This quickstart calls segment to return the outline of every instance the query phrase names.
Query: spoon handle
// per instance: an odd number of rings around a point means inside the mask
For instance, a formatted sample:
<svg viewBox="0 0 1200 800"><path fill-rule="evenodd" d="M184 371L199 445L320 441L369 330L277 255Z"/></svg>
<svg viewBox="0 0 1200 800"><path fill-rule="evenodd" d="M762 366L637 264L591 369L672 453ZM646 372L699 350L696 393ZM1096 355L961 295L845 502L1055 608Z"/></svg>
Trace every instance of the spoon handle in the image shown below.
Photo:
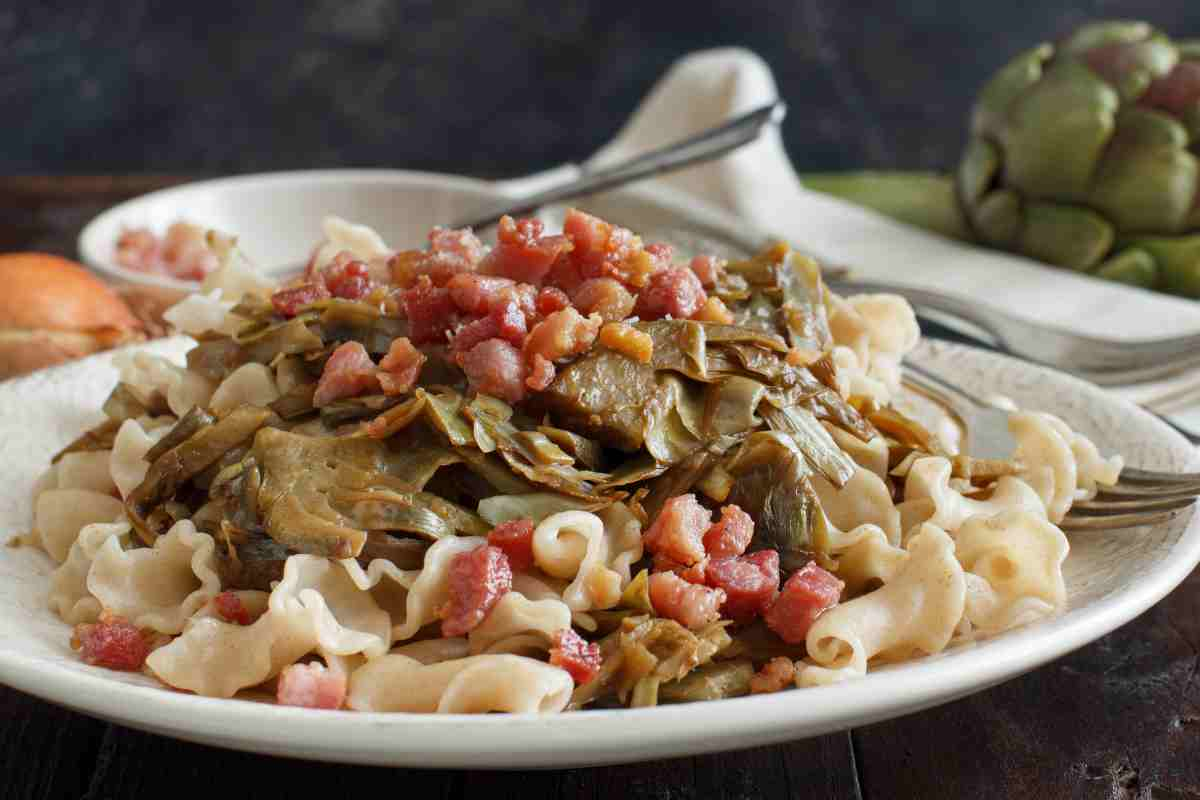
<svg viewBox="0 0 1200 800"><path fill-rule="evenodd" d="M779 99L693 136L608 167L585 172L577 178L531 195L505 200L455 223L452 227L482 228L495 223L503 216L528 214L541 206L609 189L641 179L673 171L694 164L712 160L756 140L767 126L780 124L786 113L786 105Z"/></svg>

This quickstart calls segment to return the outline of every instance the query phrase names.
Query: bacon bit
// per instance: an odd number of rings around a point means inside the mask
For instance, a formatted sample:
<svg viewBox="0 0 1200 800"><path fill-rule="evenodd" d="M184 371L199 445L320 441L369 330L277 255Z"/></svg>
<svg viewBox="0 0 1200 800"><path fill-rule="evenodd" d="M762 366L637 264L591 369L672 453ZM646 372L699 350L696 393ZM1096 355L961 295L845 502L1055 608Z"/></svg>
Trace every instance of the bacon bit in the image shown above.
<svg viewBox="0 0 1200 800"><path fill-rule="evenodd" d="M714 296L708 298L692 318L698 321L723 324L734 324L734 317L720 298Z"/></svg>
<svg viewBox="0 0 1200 800"><path fill-rule="evenodd" d="M622 322L609 322L601 328L598 340L601 345L624 355L643 364L651 362L653 355L653 338L648 334L638 330Z"/></svg>
<svg viewBox="0 0 1200 800"><path fill-rule="evenodd" d="M821 613L838 603L844 583L811 561L790 577L764 616L767 626L789 644L798 644L805 641L808 631Z"/></svg>
<svg viewBox="0 0 1200 800"><path fill-rule="evenodd" d="M672 619L690 629L699 628L718 619L720 615L719 609L726 601L725 591L690 583L673 572L658 572L649 576L648 589L651 605L659 616Z"/></svg>
<svg viewBox="0 0 1200 800"><path fill-rule="evenodd" d="M709 556L716 558L730 558L742 555L752 540L754 531L754 521L736 503L722 507L720 519L711 525L703 536L704 547Z"/></svg>
<svg viewBox="0 0 1200 800"><path fill-rule="evenodd" d="M520 346L524 341L528 331L527 324L527 317L522 309L518 298L514 295L508 295L497 300L492 306L489 313L489 317L495 324L498 338L502 338L515 346Z"/></svg>
<svg viewBox="0 0 1200 800"><path fill-rule="evenodd" d="M578 265L572 257L572 253L563 253L554 263L546 276L545 283L561 289L569 296L574 294L585 280Z"/></svg>
<svg viewBox="0 0 1200 800"><path fill-rule="evenodd" d="M220 617L227 622L233 623L244 626L252 624L254 619L236 592L232 591L225 591L218 594L214 599L215 609Z"/></svg>
<svg viewBox="0 0 1200 800"><path fill-rule="evenodd" d="M648 254L660 264L664 267L669 267L672 263L674 252L674 247L668 243L653 243L645 245L644 251Z"/></svg>
<svg viewBox="0 0 1200 800"><path fill-rule="evenodd" d="M452 329L458 320L457 309L446 288L436 288L428 275L421 275L414 286L402 292L401 299L409 324L409 337L414 344L440 343L444 342L446 332Z"/></svg>
<svg viewBox="0 0 1200 800"><path fill-rule="evenodd" d="M597 313L605 322L613 322L625 319L632 313L635 303L633 295L618 281L612 278L593 278L582 283L573 295L573 303L582 314Z"/></svg>
<svg viewBox="0 0 1200 800"><path fill-rule="evenodd" d="M105 610L97 623L85 623L74 626L70 647L80 651L83 660L90 665L125 671L137 671L141 669L150 651L149 643L141 630L126 620Z"/></svg>
<svg viewBox="0 0 1200 800"><path fill-rule="evenodd" d="M549 362L586 352L595 340L603 321L596 314L586 318L572 307L553 313L533 327L524 343L523 354L526 362L532 368L537 357ZM546 388L538 380L527 383L530 387L538 390ZM545 370L538 364L539 370Z"/></svg>
<svg viewBox="0 0 1200 800"><path fill-rule="evenodd" d="M628 286L639 288L645 285L650 275L663 267L661 247L649 252L642 247L641 240L630 231L571 208L564 219L564 234L571 238L576 249L571 253L575 279L568 283L556 279L555 283L572 295L580 280L605 277L613 278ZM556 271L561 270L566 278L569 271L555 264Z"/></svg>
<svg viewBox="0 0 1200 800"><path fill-rule="evenodd" d="M572 251L572 241L564 235L543 236L544 224L538 219L524 219L516 220L506 215L499 222L496 247L484 258L479 271L489 275L497 275L536 285L541 284L560 255Z"/></svg>
<svg viewBox="0 0 1200 800"><path fill-rule="evenodd" d="M685 566L693 565L706 556L702 539L711 522L711 512L698 503L695 495L690 493L671 498L664 505L657 518L643 536L643 542L646 549L655 554L661 554Z"/></svg>
<svg viewBox="0 0 1200 800"><path fill-rule="evenodd" d="M482 545L474 550L456 555L451 561L449 569L449 601L439 612L442 622L442 636L447 637L463 636L472 630L484 619L499 600L511 589L512 571L504 551L492 545Z"/></svg>
<svg viewBox="0 0 1200 800"><path fill-rule="evenodd" d="M356 396L379 385L376 366L361 343L353 340L338 346L330 356L325 365L313 396L313 405L319 409L339 399Z"/></svg>
<svg viewBox="0 0 1200 800"><path fill-rule="evenodd" d="M556 375L556 369L552 362L539 354L535 354L529 366L529 372L526 378L526 386L536 391L543 391L552 383Z"/></svg>
<svg viewBox="0 0 1200 800"><path fill-rule="evenodd" d="M448 229L436 227L429 234L430 249L426 250L410 250L398 252L388 260L388 266L393 282L404 287L414 286L422 277L428 278L432 286L442 287L457 274L475 272L483 255L483 245L469 229Z"/></svg>
<svg viewBox="0 0 1200 800"><path fill-rule="evenodd" d="M780 561L778 552L774 550L763 550L744 557L712 559L705 574L707 586L722 589L728 598L722 608L723 615L739 622L747 622L767 611L779 589Z"/></svg>
<svg viewBox="0 0 1200 800"><path fill-rule="evenodd" d="M709 562L708 557L703 558L695 564L690 566L682 564L662 554L655 554L652 563L652 573L667 571L674 572L687 582L706 586L706 573Z"/></svg>
<svg viewBox="0 0 1200 800"><path fill-rule="evenodd" d="M535 526L531 519L518 519L504 522L494 527L487 535L488 544L500 548L505 554L513 571L522 571L531 567L534 562L532 543Z"/></svg>
<svg viewBox="0 0 1200 800"><path fill-rule="evenodd" d="M119 264L127 268L139 271L150 272L157 271L158 252L160 245L158 238L152 231L146 228L122 230L116 245L116 259Z"/></svg>
<svg viewBox="0 0 1200 800"><path fill-rule="evenodd" d="M319 300L328 299L331 295L324 282L319 280L314 280L293 287L281 289L272 294L271 303L277 313L287 318L294 317L302 307L309 305Z"/></svg>
<svg viewBox="0 0 1200 800"><path fill-rule="evenodd" d="M537 293L535 304L536 313L543 317L571 306L571 302L567 294L561 289L554 286L545 286Z"/></svg>
<svg viewBox="0 0 1200 800"><path fill-rule="evenodd" d="M473 316L479 316L487 314L496 296L501 290L516 285L513 280L506 278L480 275L472 273L457 274L445 285L455 305L464 312Z"/></svg>
<svg viewBox="0 0 1200 800"><path fill-rule="evenodd" d="M327 288L333 296L350 300L360 300L371 292L372 286L369 269L365 262L355 259L351 253L343 251L338 253L324 270L322 277Z"/></svg>
<svg viewBox="0 0 1200 800"><path fill-rule="evenodd" d="M571 627L560 629L554 635L552 648L550 652L550 663L567 671L577 685L585 684L598 674L601 664L601 652L598 644L585 642Z"/></svg>
<svg viewBox="0 0 1200 800"><path fill-rule="evenodd" d="M750 685L751 694L773 693L788 687L793 683L795 676L795 664L788 658L780 656L771 659L751 678Z"/></svg>
<svg viewBox="0 0 1200 800"><path fill-rule="evenodd" d="M691 270L684 267L667 269L657 272L650 277L648 285L639 293L635 307L635 313L642 319L657 319L669 316L675 319L690 319L697 313L707 300L707 296L699 280Z"/></svg>
<svg viewBox="0 0 1200 800"><path fill-rule="evenodd" d="M296 663L284 667L278 678L276 697L278 704L314 709L335 710L342 706L347 693L347 676L341 672L328 669L325 665L315 662L306 664Z"/></svg>
<svg viewBox="0 0 1200 800"><path fill-rule="evenodd" d="M499 398L510 404L518 403L526 397L524 365L521 354L513 345L501 339L493 338L477 344L461 358L461 364L470 385L478 392Z"/></svg>
<svg viewBox="0 0 1200 800"><path fill-rule="evenodd" d="M716 286L726 261L711 255L697 255L690 261L689 267L696 275L705 289L710 289Z"/></svg>
<svg viewBox="0 0 1200 800"><path fill-rule="evenodd" d="M392 341L388 352L380 362L377 377L385 394L390 395L397 395L409 392L416 383L422 368L427 359L426 355L415 348L407 337L399 337Z"/></svg>
<svg viewBox="0 0 1200 800"><path fill-rule="evenodd" d="M455 262L461 272L474 270L484 255L484 246L470 228L452 229L436 226L428 234L430 250L446 263Z"/></svg>
<svg viewBox="0 0 1200 800"><path fill-rule="evenodd" d="M207 245L205 228L185 222L176 222L169 227L164 237L160 238L147 228L125 230L120 234L115 249L116 260L124 267L141 272L166 275L180 279L199 281L219 265L219 259Z"/></svg>

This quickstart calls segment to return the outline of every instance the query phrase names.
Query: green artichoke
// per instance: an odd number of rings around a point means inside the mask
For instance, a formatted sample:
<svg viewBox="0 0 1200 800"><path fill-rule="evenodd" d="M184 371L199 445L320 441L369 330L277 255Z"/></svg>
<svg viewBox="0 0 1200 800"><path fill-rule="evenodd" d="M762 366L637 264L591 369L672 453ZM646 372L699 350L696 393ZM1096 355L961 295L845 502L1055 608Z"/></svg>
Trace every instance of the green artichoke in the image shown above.
<svg viewBox="0 0 1200 800"><path fill-rule="evenodd" d="M1042 44L1020 55L997 72L983 88L971 115L968 144L953 181L940 175L916 173L860 173L805 176L806 185L949 236L976 240L1056 265L1149 288L1200 298L1200 40L1174 41L1143 22L1099 22L1085 26L1056 45Z"/></svg>
<svg viewBox="0 0 1200 800"><path fill-rule="evenodd" d="M1043 44L1014 58L983 87L970 119L970 139L956 175L957 196L969 226L981 241L1064 267L1191 296L1200 294L1200 42L1174 42L1143 22L1103 22L1085 26L1056 46Z"/></svg>

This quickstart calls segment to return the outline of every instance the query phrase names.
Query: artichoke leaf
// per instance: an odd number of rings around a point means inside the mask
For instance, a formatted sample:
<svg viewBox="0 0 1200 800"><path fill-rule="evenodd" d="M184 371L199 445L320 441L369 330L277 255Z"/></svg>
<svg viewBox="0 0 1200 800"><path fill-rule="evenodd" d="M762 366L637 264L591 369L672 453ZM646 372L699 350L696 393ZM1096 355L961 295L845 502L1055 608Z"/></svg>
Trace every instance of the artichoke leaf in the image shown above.
<svg viewBox="0 0 1200 800"><path fill-rule="evenodd" d="M276 417L269 409L244 405L235 409L222 419L201 427L188 438L156 458L151 464L142 483L135 488L126 499L126 510L135 531L145 544L152 545L159 533L147 522L147 516L153 508L171 499L184 483L216 462L230 450L248 439Z"/></svg>
<svg viewBox="0 0 1200 800"><path fill-rule="evenodd" d="M783 431L792 438L798 449L813 467L835 486L841 489L851 477L855 468L854 463L836 444L829 433L811 412L798 406L775 408L768 404L764 415L771 430Z"/></svg>
<svg viewBox="0 0 1200 800"><path fill-rule="evenodd" d="M160 392L156 392L148 399L149 405L144 404L126 383L118 382L104 403L102 410L110 419L121 421L128 419L135 419L146 415L157 416L170 413L166 400Z"/></svg>
<svg viewBox="0 0 1200 800"><path fill-rule="evenodd" d="M51 460L52 465L56 463L65 455L72 453L111 450L119 428L123 424L123 420L110 418L82 434L54 455Z"/></svg>
<svg viewBox="0 0 1200 800"><path fill-rule="evenodd" d="M760 382L739 376L733 376L707 386L704 415L702 426L703 431L724 435L732 435L758 428L763 421L755 414L766 393L766 386Z"/></svg>
<svg viewBox="0 0 1200 800"><path fill-rule="evenodd" d="M320 337L311 331L302 318L296 317L284 323L270 327L243 345L228 336L204 334L198 337L198 345L187 353L187 363L188 369L212 380L221 381L236 368L248 363L271 364L279 355L292 355L320 351L324 346Z"/></svg>
<svg viewBox="0 0 1200 800"><path fill-rule="evenodd" d="M817 262L790 249L781 262L778 274L783 296L781 314L791 347L807 352L816 353L828 352L832 347L832 339L826 307L826 291Z"/></svg>
<svg viewBox="0 0 1200 800"><path fill-rule="evenodd" d="M818 498L809 481L811 470L793 438L779 431L760 431L750 435L723 467L736 478L728 500L747 510L756 521L753 547L777 549L785 559L790 554L827 554L831 543L830 533Z"/></svg>
<svg viewBox="0 0 1200 800"><path fill-rule="evenodd" d="M750 694L750 683L756 671L750 659L739 658L714 662L698 667L687 675L677 680L656 684L656 700L663 703L684 703L744 696Z"/></svg>
<svg viewBox="0 0 1200 800"><path fill-rule="evenodd" d="M350 513L343 513L331 502L347 492L380 492L375 501L391 496L381 492L421 495L420 490L438 468L461 460L452 449L440 444L425 442L405 442L410 446L394 449L382 441L361 437L310 437L269 428L258 432L252 450L263 472L262 486L258 494L259 513L267 534L295 551L340 558L357 556L367 535ZM445 506L433 507L428 497L421 502L433 513L449 516L451 526L458 524L477 531L482 523L457 522L453 505L439 499ZM426 532L434 523L427 518L419 532Z"/></svg>
<svg viewBox="0 0 1200 800"><path fill-rule="evenodd" d="M568 430L547 425L541 425L536 429L548 438L589 470L601 471L603 463L602 450L598 443L588 438Z"/></svg>

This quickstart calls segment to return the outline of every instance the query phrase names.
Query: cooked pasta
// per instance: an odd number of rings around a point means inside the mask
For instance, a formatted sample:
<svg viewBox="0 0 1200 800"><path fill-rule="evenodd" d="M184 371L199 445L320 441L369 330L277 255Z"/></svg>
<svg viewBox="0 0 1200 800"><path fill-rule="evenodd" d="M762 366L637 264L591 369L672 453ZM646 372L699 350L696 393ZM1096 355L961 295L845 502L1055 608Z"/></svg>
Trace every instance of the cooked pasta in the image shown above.
<svg viewBox="0 0 1200 800"><path fill-rule="evenodd" d="M679 702L834 683L865 674L876 664L920 657L1058 613L1067 603L1063 571L1069 543L1057 525L1076 500L1116 481L1122 465L1055 416L1013 409L1016 452L983 479L899 411L901 360L919 341L915 315L901 298L884 295L839 298L826 291L816 264L782 244L733 263L702 254L676 264L672 250L574 210L558 234L546 234L540 221L505 219L490 250L468 230L433 229L428 249L395 252L372 230L331 217L304 275L280 288L255 273L226 236L208 234L219 266L165 318L197 341L184 366L145 352L116 355L119 383L103 407L109 420L67 445L35 487L33 543L58 564L50 575L49 606L75 630L72 643L90 665L147 671L169 686L214 698L267 691L280 703L319 709L436 713L546 713L578 708Z"/></svg>

